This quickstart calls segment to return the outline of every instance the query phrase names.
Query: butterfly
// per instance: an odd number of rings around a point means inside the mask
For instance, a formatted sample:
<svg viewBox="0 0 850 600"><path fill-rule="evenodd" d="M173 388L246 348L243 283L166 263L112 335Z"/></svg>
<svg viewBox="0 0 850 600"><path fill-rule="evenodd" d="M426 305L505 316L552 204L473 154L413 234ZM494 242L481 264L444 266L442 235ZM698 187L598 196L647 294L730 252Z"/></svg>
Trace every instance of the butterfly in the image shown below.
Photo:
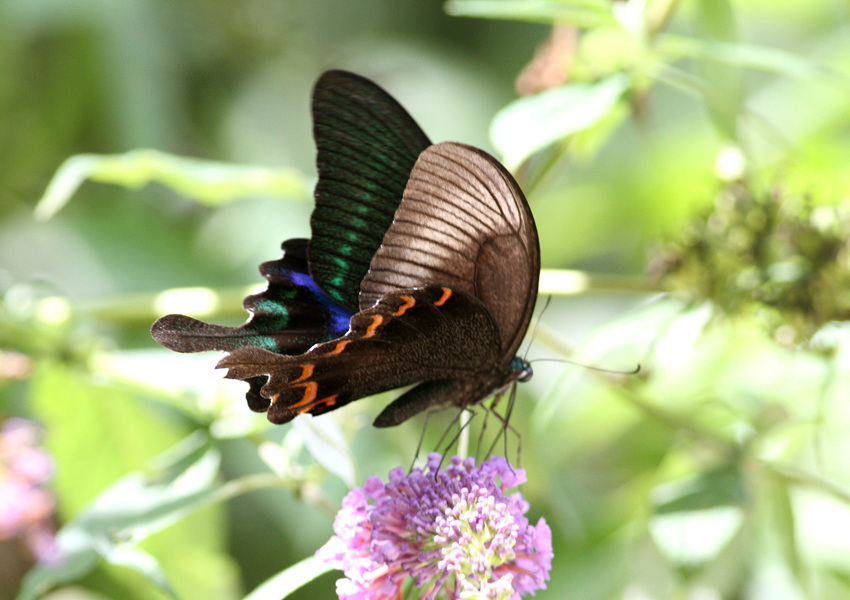
<svg viewBox="0 0 850 600"><path fill-rule="evenodd" d="M268 284L264 292L246 297L242 305L252 316L239 328L209 324L184 315L163 316L151 327L154 340L178 353L217 350L229 353L216 367L229 369L225 377L248 382L247 404L274 423L285 423L300 414L318 415L379 392L416 384L388 405L373 422L378 428L395 425L432 406L468 407L486 399L514 382L531 377L531 366L516 354L528 327L537 294L540 265L537 233L531 210L516 181L496 159L478 148L455 142L432 144L409 114L388 93L367 78L336 69L322 74L313 90L312 103L318 172L310 239L291 239L282 243L283 258L262 264L259 269Z"/></svg>

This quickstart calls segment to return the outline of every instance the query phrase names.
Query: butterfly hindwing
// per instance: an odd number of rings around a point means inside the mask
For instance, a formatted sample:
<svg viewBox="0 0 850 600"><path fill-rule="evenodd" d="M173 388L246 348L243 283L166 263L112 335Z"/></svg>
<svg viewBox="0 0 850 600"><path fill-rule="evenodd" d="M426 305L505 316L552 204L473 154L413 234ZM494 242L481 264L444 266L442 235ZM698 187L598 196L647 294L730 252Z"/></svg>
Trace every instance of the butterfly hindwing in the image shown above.
<svg viewBox="0 0 850 600"><path fill-rule="evenodd" d="M453 380L467 382L494 378L493 368L500 350L498 328L480 301L464 291L435 285L389 293L371 308L356 314L351 320L350 331L341 338L320 344L300 356L283 356L255 348L236 349L217 366L229 368L227 378L269 377L269 381L261 391L262 396L269 398L268 417L274 423L285 423L301 413L321 414L363 397L412 383ZM418 411L426 406L414 402Z"/></svg>

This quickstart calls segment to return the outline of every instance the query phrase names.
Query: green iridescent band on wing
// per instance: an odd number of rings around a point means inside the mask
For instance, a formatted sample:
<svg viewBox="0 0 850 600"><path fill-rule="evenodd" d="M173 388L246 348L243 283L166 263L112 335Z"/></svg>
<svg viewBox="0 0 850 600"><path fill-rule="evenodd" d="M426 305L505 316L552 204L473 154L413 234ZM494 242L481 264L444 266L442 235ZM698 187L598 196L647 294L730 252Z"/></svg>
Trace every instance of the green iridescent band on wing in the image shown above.
<svg viewBox="0 0 850 600"><path fill-rule="evenodd" d="M300 354L315 344L338 337L346 332L352 312L337 304L320 290L308 273L307 258L307 239L291 239L283 243L284 255L280 260L263 263L259 269L269 284L263 292L245 298L243 306L252 315L247 322L236 328L207 323L184 315L168 315L158 320L152 327L152 335L157 342L177 352L197 352L213 350L230 352L242 348L260 348L280 354Z"/></svg>
<svg viewBox="0 0 850 600"><path fill-rule="evenodd" d="M314 134L318 150L317 162L319 178L315 193L316 205L311 218L312 237L309 251L310 271L317 284L331 297L351 310L358 310L360 283L368 270L372 256L377 250L401 200L411 170L419 155L431 142L411 117L394 99L369 80L345 71L328 71L318 80L313 93Z"/></svg>

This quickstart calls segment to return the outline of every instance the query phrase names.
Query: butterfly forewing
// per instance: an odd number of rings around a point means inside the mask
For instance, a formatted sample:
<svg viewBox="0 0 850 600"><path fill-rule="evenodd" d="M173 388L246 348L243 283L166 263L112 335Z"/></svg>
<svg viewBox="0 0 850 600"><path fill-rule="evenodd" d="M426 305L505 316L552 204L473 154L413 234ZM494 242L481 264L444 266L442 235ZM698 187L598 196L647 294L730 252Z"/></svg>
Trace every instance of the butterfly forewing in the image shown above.
<svg viewBox="0 0 850 600"><path fill-rule="evenodd" d="M328 294L343 305L357 310L360 283L368 270L370 262L394 216L412 168L420 152L430 145L430 141L411 117L393 98L368 79L344 71L328 71L318 80L313 93L313 114L319 178L315 192L316 205L311 218L310 268L314 279Z"/></svg>
<svg viewBox="0 0 850 600"><path fill-rule="evenodd" d="M540 265L538 240L532 215L524 196L510 174L493 158L481 150L458 143L448 142L432 146L421 153L412 172L401 203L379 249L372 260L370 270L361 284L360 308L368 307L387 292L439 282L471 293L482 301L498 325L501 333L500 367L509 364L524 336L536 298Z"/></svg>

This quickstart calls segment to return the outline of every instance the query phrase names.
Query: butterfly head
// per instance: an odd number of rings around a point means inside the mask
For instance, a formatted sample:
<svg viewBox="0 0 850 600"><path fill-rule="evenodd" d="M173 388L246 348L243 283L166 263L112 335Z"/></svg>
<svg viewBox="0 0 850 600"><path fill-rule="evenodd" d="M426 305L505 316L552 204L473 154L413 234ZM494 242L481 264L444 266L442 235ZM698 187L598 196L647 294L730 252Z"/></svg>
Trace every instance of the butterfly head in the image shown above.
<svg viewBox="0 0 850 600"><path fill-rule="evenodd" d="M533 377L533 370L530 364L524 359L516 355L512 360L509 367L512 375L512 378L521 382L527 382Z"/></svg>

